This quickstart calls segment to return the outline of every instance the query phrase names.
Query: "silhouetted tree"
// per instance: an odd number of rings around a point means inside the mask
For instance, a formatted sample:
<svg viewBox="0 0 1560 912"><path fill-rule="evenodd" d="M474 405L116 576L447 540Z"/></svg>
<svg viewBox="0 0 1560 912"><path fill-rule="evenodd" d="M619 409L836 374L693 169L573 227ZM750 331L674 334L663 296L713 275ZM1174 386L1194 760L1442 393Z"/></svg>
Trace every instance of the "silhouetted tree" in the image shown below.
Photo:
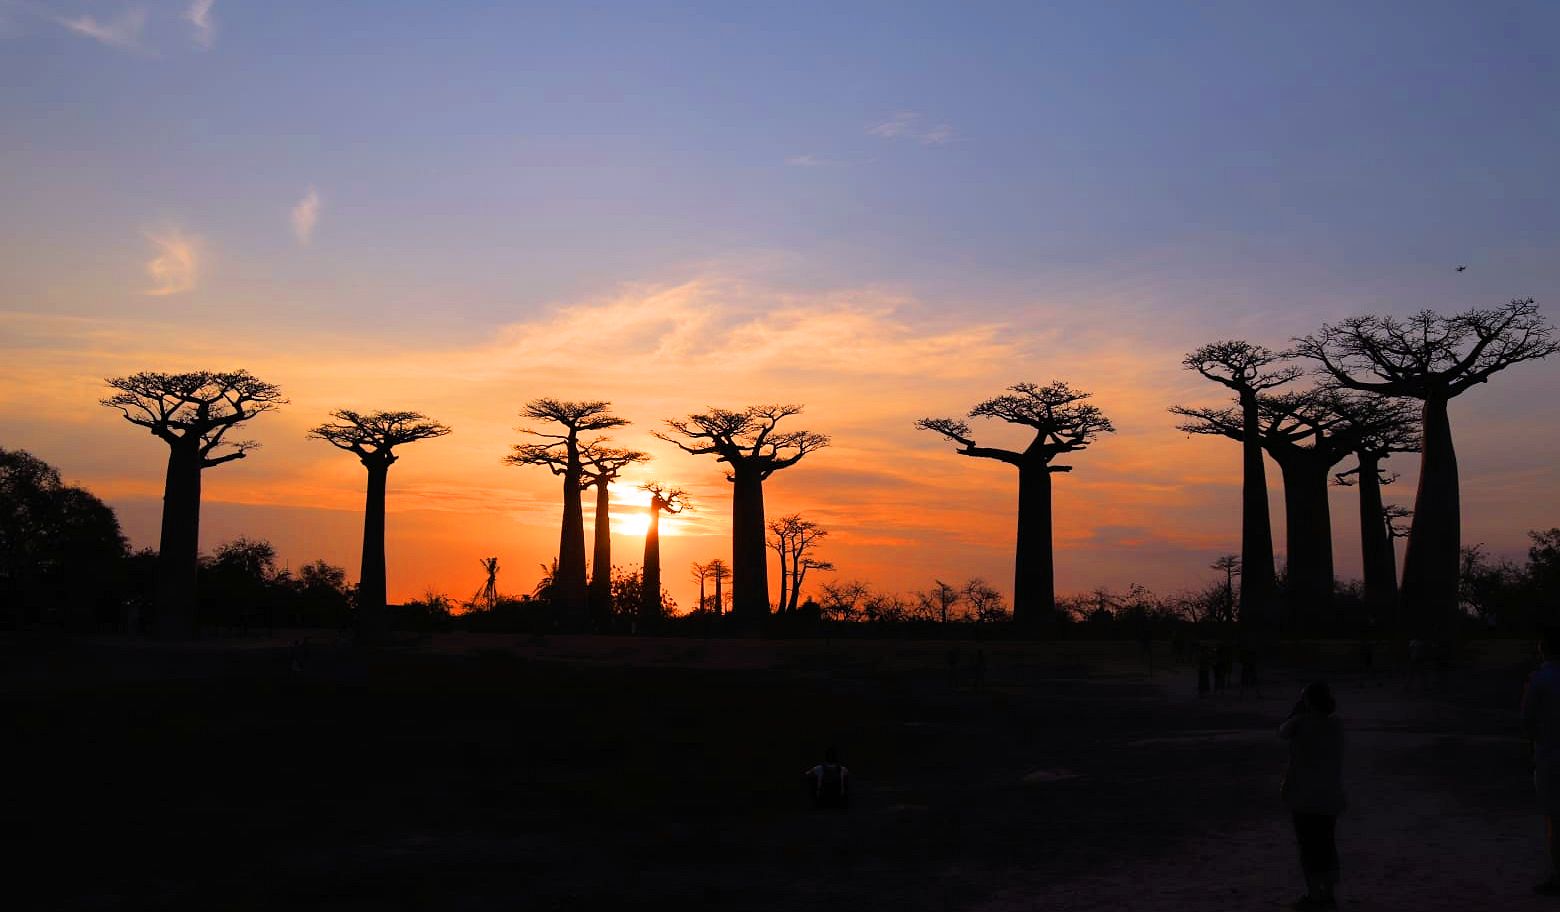
<svg viewBox="0 0 1560 912"><path fill-rule="evenodd" d="M964 598L961 590L941 580L935 580L933 589L917 593L917 599L924 612L945 625L950 622L950 613Z"/></svg>
<svg viewBox="0 0 1560 912"><path fill-rule="evenodd" d="M1225 554L1216 559L1209 567L1224 574L1224 602L1219 620L1230 622L1236 619L1236 603L1233 582L1234 577L1242 574L1242 565L1238 555L1230 554Z"/></svg>
<svg viewBox="0 0 1560 912"><path fill-rule="evenodd" d="M1182 365L1235 392L1243 426L1242 467L1242 535L1241 560L1243 579L1238 612L1243 624L1272 628L1277 623L1272 535L1262 449L1257 434L1260 418L1256 401L1259 394L1291 382L1301 374L1299 368L1281 365L1283 355L1243 340L1228 340L1208 344L1186 356Z"/></svg>
<svg viewBox="0 0 1560 912"><path fill-rule="evenodd" d="M128 546L113 510L86 490L64 484L55 468L27 452L0 449L0 603L9 608L14 629L21 629L34 620L50 620L51 612L60 612L60 620L73 629L90 629L99 619L99 610L108 608L122 564L128 556Z"/></svg>
<svg viewBox="0 0 1560 912"><path fill-rule="evenodd" d="M285 403L278 387L241 370L236 372L140 373L105 380L115 393L100 403L119 410L128 422L147 429L169 446L159 549L156 618L158 630L164 636L188 636L195 628L201 482L202 470L243 458L259 445L251 441L231 441L224 439L235 427Z"/></svg>
<svg viewBox="0 0 1560 912"><path fill-rule="evenodd" d="M819 559L812 553L819 540L829 534L815 522L801 518L801 514L791 514L767 524L774 537L768 543L779 557L780 585L776 606L777 613L788 613L796 610L802 585L809 570L834 570L833 564Z"/></svg>
<svg viewBox="0 0 1560 912"><path fill-rule="evenodd" d="M1112 423L1098 408L1084 401L1091 396L1058 380L1044 387L1025 382L1009 387L1009 393L983 401L970 410L969 417L993 418L1034 429L1034 438L1022 451L977 446L968 423L952 418L925 418L916 423L917 428L933 431L959 444L963 455L996 460L1017 467L1019 474L1019 502L1015 570L1014 621L1026 625L1056 621L1052 535L1052 473L1071 471L1072 467L1051 464L1058 455L1084 450L1101 434L1115 431Z"/></svg>
<svg viewBox="0 0 1560 912"><path fill-rule="evenodd" d="M386 620L385 502L389 467L400 458L394 451L396 447L421 440L440 437L450 433L450 428L413 411L363 413L343 409L330 413L335 420L313 428L308 435L356 455L367 471L367 487L357 607L358 635L369 640L381 633Z"/></svg>
<svg viewBox="0 0 1560 912"><path fill-rule="evenodd" d="M1460 550L1460 499L1457 466L1448 413L1450 400L1513 364L1549 357L1560 349L1532 299L1517 299L1504 306L1443 315L1426 310L1402 320L1388 316L1360 316L1322 327L1318 333L1296 340L1296 354L1316 360L1327 378L1344 387L1369 393L1420 400L1422 445L1418 487L1404 565L1401 600L1413 626L1422 633L1445 626L1456 615Z"/></svg>
<svg viewBox="0 0 1560 912"><path fill-rule="evenodd" d="M969 605L971 618L981 623L998 623L1010 620L1011 616L1001 597L1000 592L980 578L974 578L966 582L962 592L963 600Z"/></svg>
<svg viewBox="0 0 1560 912"><path fill-rule="evenodd" d="M1371 397L1344 400L1344 414L1361 427L1353 450L1358 462L1356 468L1334 475L1338 485L1358 484L1364 600L1368 614L1382 623L1395 623L1398 595L1395 558L1390 523L1382 497L1381 487L1397 478L1382 471L1381 463L1393 453L1416 452L1420 445L1417 418L1404 400Z"/></svg>
<svg viewBox="0 0 1560 912"><path fill-rule="evenodd" d="M1284 483L1287 555L1285 585L1291 623L1299 618L1301 607L1318 612L1331 602L1334 581L1330 513L1327 491L1329 470L1353 451L1359 439L1381 431L1378 422L1389 420L1388 414L1373 403L1332 390L1318 388L1310 391L1258 396L1260 446L1279 464ZM1217 435L1244 442L1245 422L1240 408L1192 409L1177 406L1170 411L1192 420L1178 426L1187 433Z"/></svg>
<svg viewBox="0 0 1560 912"><path fill-rule="evenodd" d="M694 455L713 455L731 468L726 477L733 485L733 614L749 622L768 615L767 567L763 483L775 472L793 465L809 453L828 445L827 435L803 431L779 432L775 429L783 419L801 413L802 407L794 405L752 406L742 411L719 409L667 421L674 433L656 432L656 436Z"/></svg>
<svg viewBox="0 0 1560 912"><path fill-rule="evenodd" d="M690 578L696 581L699 586L699 597L696 610L707 610L708 604L706 590L706 583L709 578L709 565L695 561L690 563Z"/></svg>
<svg viewBox="0 0 1560 912"><path fill-rule="evenodd" d="M585 627L588 617L583 511L580 498L584 471L583 450L590 442L581 439L581 434L620 427L628 422L609 413L610 403L605 401L566 401L544 398L530 401L521 412L522 417L558 424L563 433L551 434L524 427L519 430L548 442L516 445L505 461L514 465L541 465L562 478L563 505L558 560L552 593L573 625Z"/></svg>
<svg viewBox="0 0 1560 912"><path fill-rule="evenodd" d="M718 617L726 610L726 602L723 590L724 583L733 578L733 572L730 566L721 558L713 558L705 565L708 577L713 583L712 606L713 614Z"/></svg>
<svg viewBox="0 0 1560 912"><path fill-rule="evenodd" d="M640 608L641 623L649 626L664 615L662 592L659 535L659 526L661 513L676 514L686 508L688 501L686 493L681 489L667 487L659 483L653 482L640 486L652 496L648 508L648 519L644 547L642 602Z"/></svg>
<svg viewBox="0 0 1560 912"><path fill-rule="evenodd" d="M611 621L612 603L611 525L610 520L609 487L627 466L646 460L646 454L635 451L616 449L597 443L582 448L582 483L586 489L595 488L596 500L593 530L594 547L588 594L589 611L595 628L602 631Z"/></svg>

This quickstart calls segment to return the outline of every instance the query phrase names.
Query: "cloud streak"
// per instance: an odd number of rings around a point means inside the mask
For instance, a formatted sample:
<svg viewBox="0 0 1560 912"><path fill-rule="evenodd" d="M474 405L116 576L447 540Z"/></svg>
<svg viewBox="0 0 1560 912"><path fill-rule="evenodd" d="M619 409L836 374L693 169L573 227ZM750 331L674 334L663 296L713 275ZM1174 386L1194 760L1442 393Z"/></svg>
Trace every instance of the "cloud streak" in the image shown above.
<svg viewBox="0 0 1560 912"><path fill-rule="evenodd" d="M157 254L146 264L145 268L154 285L143 292L149 296L160 297L188 292L195 287L198 277L198 243L196 239L186 236L176 228L159 232L145 231L145 236L157 249Z"/></svg>
<svg viewBox="0 0 1560 912"><path fill-rule="evenodd" d="M291 210L291 223L294 234L300 244L307 245L311 242L318 218L321 205L321 199L315 187L310 186L303 198Z"/></svg>
<svg viewBox="0 0 1560 912"><path fill-rule="evenodd" d="M147 17L146 9L139 7L129 7L121 16L111 21L100 21L87 13L76 17L58 17L56 21L62 26L76 34L95 40L107 46L129 51L142 52L146 50L141 41Z"/></svg>
<svg viewBox="0 0 1560 912"><path fill-rule="evenodd" d="M197 45L208 49L213 46L216 36L216 24L210 15L216 0L194 0L185 11L183 18L192 24L194 31L193 39Z"/></svg>
<svg viewBox="0 0 1560 912"><path fill-rule="evenodd" d="M957 137L954 129L948 124L928 125L919 112L904 111L896 113L884 120L869 126L866 131L870 135L890 140L904 140L917 142L924 145L942 145L953 141Z"/></svg>

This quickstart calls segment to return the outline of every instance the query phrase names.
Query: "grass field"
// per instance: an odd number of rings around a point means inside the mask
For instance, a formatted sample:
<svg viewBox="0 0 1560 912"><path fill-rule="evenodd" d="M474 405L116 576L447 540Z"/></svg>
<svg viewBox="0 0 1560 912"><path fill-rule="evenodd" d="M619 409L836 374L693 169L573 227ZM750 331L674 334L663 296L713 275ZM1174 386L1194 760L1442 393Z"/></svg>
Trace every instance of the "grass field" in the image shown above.
<svg viewBox="0 0 1560 912"><path fill-rule="evenodd" d="M450 636L367 653L314 636L295 671L289 637L171 645L4 641L4 708L10 722L7 830L19 842L11 908L348 909L1269 909L1298 895L1302 886L1277 785L1285 754L1273 731L1306 678L1333 680L1349 732L1350 810L1339 825L1345 908L1523 909L1544 907L1528 890L1544 872L1540 820L1533 814L1525 746L1516 733L1515 706L1532 649L1525 643L1486 643L1433 691L1391 674L1365 679L1350 644L1295 646L1267 676L1264 698L1196 697L1193 671L1159 650L1151 675L1133 643L1062 644L712 640ZM827 744L838 744L856 787L849 812L813 811L799 778ZM950 649L963 669L976 648L987 657L984 683L948 671Z"/></svg>

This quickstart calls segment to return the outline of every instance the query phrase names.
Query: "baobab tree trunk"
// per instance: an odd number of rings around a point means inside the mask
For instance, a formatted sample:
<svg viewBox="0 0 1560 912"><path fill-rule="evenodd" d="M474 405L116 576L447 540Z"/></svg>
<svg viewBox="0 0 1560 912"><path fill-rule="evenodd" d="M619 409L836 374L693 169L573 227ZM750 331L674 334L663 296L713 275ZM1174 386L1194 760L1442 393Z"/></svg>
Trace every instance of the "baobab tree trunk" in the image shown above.
<svg viewBox="0 0 1560 912"><path fill-rule="evenodd" d="M786 550L782 540L782 547L777 552L779 563L779 570L778 593L775 608L776 613L785 614L787 610L787 594L791 575L795 573L794 568L788 574L788 566L786 556Z"/></svg>
<svg viewBox="0 0 1560 912"><path fill-rule="evenodd" d="M733 584L733 615L747 622L755 622L767 616L767 554L762 479L755 471L733 468L733 547L732 562Z"/></svg>
<svg viewBox="0 0 1560 912"><path fill-rule="evenodd" d="M1014 592L1014 623L1019 626L1034 627L1053 620L1055 615L1053 546L1052 537L1052 491L1051 472L1048 466L1021 466L1019 470L1019 499Z"/></svg>
<svg viewBox="0 0 1560 912"><path fill-rule="evenodd" d="M702 610L708 609L708 605L706 591L706 576L701 573L699 580L699 608Z"/></svg>
<svg viewBox="0 0 1560 912"><path fill-rule="evenodd" d="M571 467L563 475L563 513L557 570L555 583L568 624L576 629L586 628L588 616L583 518L580 490L580 471ZM576 464L577 458L571 452L569 461Z"/></svg>
<svg viewBox="0 0 1560 912"><path fill-rule="evenodd" d="M717 574L714 578L714 614L719 617L723 611L723 578Z"/></svg>
<svg viewBox="0 0 1560 912"><path fill-rule="evenodd" d="M1290 458L1279 463L1284 479L1288 555L1287 572L1287 622L1292 627L1299 623L1303 612L1314 613L1330 605L1333 585L1333 568L1326 465L1312 459Z"/></svg>
<svg viewBox="0 0 1560 912"><path fill-rule="evenodd" d="M1457 464L1445 397L1432 396L1424 399L1420 474L1404 562L1401 603L1410 631L1421 634L1449 633L1456 616L1460 546L1460 496Z"/></svg>
<svg viewBox="0 0 1560 912"><path fill-rule="evenodd" d="M1276 608L1274 561L1271 524L1257 401L1255 391L1242 391L1240 397L1243 419L1242 459L1243 465L1242 494L1242 586L1239 599L1240 623L1249 630L1265 629L1271 632L1277 628L1278 616Z"/></svg>
<svg viewBox="0 0 1560 912"><path fill-rule="evenodd" d="M172 443L167 469L159 546L156 600L156 624L159 635L170 638L192 636L196 628L198 553L202 460L197 441L181 442Z"/></svg>
<svg viewBox="0 0 1560 912"><path fill-rule="evenodd" d="M1379 474L1379 461L1371 456L1361 454L1358 476L1360 526L1365 603L1368 613L1379 624L1396 625L1397 586L1395 576L1395 557L1385 518Z"/></svg>
<svg viewBox="0 0 1560 912"><path fill-rule="evenodd" d="M799 597L805 573L799 566L792 566L789 595L789 599L786 605L787 612L797 612L799 604Z"/></svg>
<svg viewBox="0 0 1560 912"><path fill-rule="evenodd" d="M611 539L608 483L600 480L596 485L596 501L593 534L594 546L589 585L588 600L593 627L598 632L605 632L611 627L612 617L611 594ZM652 510L652 523L656 511Z"/></svg>
<svg viewBox="0 0 1560 912"><path fill-rule="evenodd" d="M388 466L366 462L368 474L357 606L358 635L361 640L372 641L380 637L385 627L386 590L385 527L385 512Z"/></svg>
<svg viewBox="0 0 1560 912"><path fill-rule="evenodd" d="M659 538L659 518L660 512L653 503L649 508L649 515L645 541L641 583L640 630L659 619L661 612L661 576Z"/></svg>

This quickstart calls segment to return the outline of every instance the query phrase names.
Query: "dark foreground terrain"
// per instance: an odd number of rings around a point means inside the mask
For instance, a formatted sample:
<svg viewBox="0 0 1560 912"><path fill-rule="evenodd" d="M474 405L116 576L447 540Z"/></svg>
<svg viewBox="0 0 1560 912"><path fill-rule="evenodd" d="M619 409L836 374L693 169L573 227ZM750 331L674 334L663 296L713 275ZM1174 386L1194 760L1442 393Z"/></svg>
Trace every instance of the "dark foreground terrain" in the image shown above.
<svg viewBox="0 0 1560 912"><path fill-rule="evenodd" d="M3 640L7 767L8 909L411 909L1273 909L1302 891L1287 823L1276 793L1285 751L1272 733L1306 677L1332 679L1350 735L1351 810L1340 824L1345 908L1547 909L1528 890L1543 872L1543 849L1513 707L1531 654L1526 644L1488 644L1435 689L1389 673L1372 682L1355 666L1353 645L1291 647L1284 665L1268 673L1265 697L1196 699L1191 668L1174 664L1160 643L1152 676L1133 644L1066 644L578 639L456 636L368 653L314 637L294 671L289 637L167 645ZM838 744L857 789L849 812L813 811L799 778L829 743ZM984 683L966 673L977 647L987 657Z"/></svg>

